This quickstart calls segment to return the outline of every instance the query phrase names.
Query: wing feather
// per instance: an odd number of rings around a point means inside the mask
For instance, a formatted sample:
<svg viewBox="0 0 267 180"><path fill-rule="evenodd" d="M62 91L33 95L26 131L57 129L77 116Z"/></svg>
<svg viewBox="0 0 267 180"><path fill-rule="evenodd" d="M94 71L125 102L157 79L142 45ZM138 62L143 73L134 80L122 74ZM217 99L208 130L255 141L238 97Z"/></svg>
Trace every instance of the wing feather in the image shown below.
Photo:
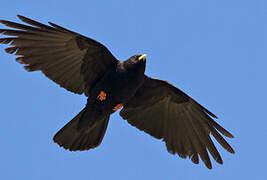
<svg viewBox="0 0 267 180"><path fill-rule="evenodd" d="M124 104L124 107L119 114L132 125L156 138L164 140L168 151L173 154L177 154L183 158L189 157L193 163L198 164L199 162L199 156L205 164L207 168L211 169L212 167L208 152L209 151L211 155L219 164L224 163L218 151L211 138L210 135L214 136L217 141L229 152L234 153L233 149L219 133L219 132L228 137L233 138L233 135L218 124L210 117L217 118L214 114L202 106L183 92L165 81L150 78L146 76L144 85L138 90L136 94L128 103Z"/></svg>
<svg viewBox="0 0 267 180"><path fill-rule="evenodd" d="M0 43L12 46L5 49L7 53L18 55L16 59L19 63L24 64L25 69L29 71L42 71L47 77L66 89L75 93L81 94L83 93L88 94L85 89L90 90L90 88L97 80L101 78L107 69L114 66L118 61L105 46L94 40L86 37L50 22L49 21L50 26L38 22L22 16L18 15L19 20L29 25L21 24L4 20L0 20L1 23L13 29L0 29L0 33L1 33L9 37L0 38Z"/></svg>

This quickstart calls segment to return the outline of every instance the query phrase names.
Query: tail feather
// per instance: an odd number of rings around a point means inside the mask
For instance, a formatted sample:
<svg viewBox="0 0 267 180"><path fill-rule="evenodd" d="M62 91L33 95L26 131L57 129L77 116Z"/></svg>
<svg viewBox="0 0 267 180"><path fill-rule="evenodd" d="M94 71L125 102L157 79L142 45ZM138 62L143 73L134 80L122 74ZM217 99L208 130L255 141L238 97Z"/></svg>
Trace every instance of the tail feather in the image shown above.
<svg viewBox="0 0 267 180"><path fill-rule="evenodd" d="M85 127L81 129L77 128L80 118L84 118L82 116L85 111L85 109L84 109L68 123L60 130L57 132L53 139L58 145L63 147L71 151L84 150L88 150L96 147L101 144L103 138L105 134L109 120L109 115L105 116L102 120L99 120L92 126Z"/></svg>

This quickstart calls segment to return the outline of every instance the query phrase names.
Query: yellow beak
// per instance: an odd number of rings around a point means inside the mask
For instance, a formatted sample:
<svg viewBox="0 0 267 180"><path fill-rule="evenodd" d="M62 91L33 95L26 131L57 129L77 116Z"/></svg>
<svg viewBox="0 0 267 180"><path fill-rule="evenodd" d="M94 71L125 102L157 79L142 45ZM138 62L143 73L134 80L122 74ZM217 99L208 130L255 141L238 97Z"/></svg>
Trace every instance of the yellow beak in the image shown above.
<svg viewBox="0 0 267 180"><path fill-rule="evenodd" d="M145 61L146 60L146 56L148 55L144 54L138 58L140 59L138 60L142 60Z"/></svg>

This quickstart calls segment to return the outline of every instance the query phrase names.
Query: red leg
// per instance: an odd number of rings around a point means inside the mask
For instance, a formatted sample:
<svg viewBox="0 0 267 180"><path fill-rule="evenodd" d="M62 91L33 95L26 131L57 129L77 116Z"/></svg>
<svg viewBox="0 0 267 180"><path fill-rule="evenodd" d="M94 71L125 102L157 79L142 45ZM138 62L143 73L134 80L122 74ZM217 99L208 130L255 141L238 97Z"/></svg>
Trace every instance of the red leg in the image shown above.
<svg viewBox="0 0 267 180"><path fill-rule="evenodd" d="M123 105L121 104L116 105L113 109L113 111L116 111L123 107Z"/></svg>
<svg viewBox="0 0 267 180"><path fill-rule="evenodd" d="M101 101L102 101L106 99L106 93L103 91L101 91L99 95L96 97Z"/></svg>

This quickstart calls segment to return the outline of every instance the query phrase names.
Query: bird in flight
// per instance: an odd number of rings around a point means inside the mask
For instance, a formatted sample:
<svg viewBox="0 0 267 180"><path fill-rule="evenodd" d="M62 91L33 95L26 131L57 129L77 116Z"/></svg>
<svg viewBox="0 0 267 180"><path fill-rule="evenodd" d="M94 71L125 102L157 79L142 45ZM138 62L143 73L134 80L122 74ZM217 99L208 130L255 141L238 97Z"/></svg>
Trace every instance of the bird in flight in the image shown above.
<svg viewBox="0 0 267 180"><path fill-rule="evenodd" d="M0 38L0 43L11 45L4 50L8 53L17 55L16 61L24 65L25 69L30 72L35 71L40 71L47 77L67 90L77 94L84 94L87 98L87 103L84 109L60 130L56 134L53 139L57 144L71 151L84 150L88 150L96 147L100 145L105 134L109 119L111 114L122 108L119 115L130 124L158 139L162 139L165 142L168 152L178 155L183 158L189 157L193 163L198 164L200 158L205 164L207 168L211 169L212 165L208 153L209 152L216 162L223 165L223 161L210 136L211 135L217 140L220 145L230 153L234 153L233 149L222 136L223 135L233 139L233 135L217 123L214 119L218 118L214 114L176 87L166 81L152 78L144 74L146 65L146 55L134 55L125 61L121 61L115 58L112 54L105 46L94 40L50 22L46 25L22 16L18 14L18 18L27 25L0 19L0 23L12 29L0 29L0 32L8 37Z"/></svg>

